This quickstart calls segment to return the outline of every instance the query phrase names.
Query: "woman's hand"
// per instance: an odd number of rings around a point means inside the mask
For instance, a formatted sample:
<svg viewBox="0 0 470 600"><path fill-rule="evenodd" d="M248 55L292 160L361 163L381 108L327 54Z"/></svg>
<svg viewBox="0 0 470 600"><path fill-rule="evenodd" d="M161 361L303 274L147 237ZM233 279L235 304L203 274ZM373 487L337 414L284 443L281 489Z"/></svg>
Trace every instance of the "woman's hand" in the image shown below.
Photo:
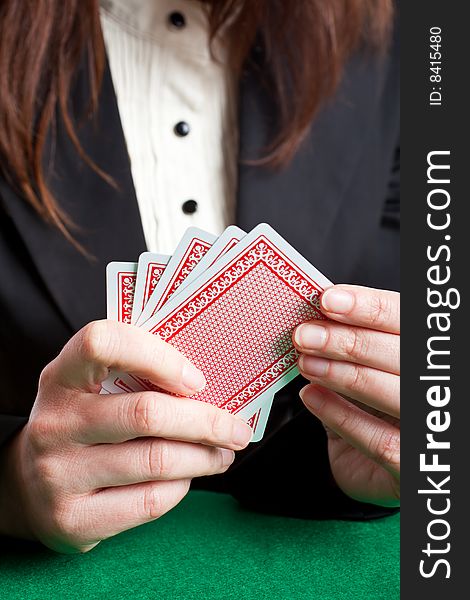
<svg viewBox="0 0 470 600"><path fill-rule="evenodd" d="M294 342L300 353L299 368L303 376L312 382L301 391L301 397L306 407L323 422L327 430L329 455L332 472L339 487L347 494L356 499L385 506L399 506L400 486L400 438L399 423L400 409L399 386L400 379L399 344L399 293L343 284L326 289L321 298L321 310L331 321L315 321L301 325L294 331Z"/></svg>
<svg viewBox="0 0 470 600"><path fill-rule="evenodd" d="M246 447L251 437L251 429L242 420L208 404L188 398L153 392L107 395L99 395L101 381L107 377L109 367L127 371L151 380L166 390L188 396L203 388L205 384L203 374L175 349L158 338L137 328L108 321L98 321L88 325L73 337L57 358L44 369L40 381L38 394L28 423L8 447L2 457L3 468L0 477L0 532L39 540L53 549L66 552L88 551L103 539L161 516L177 504L186 494L192 477L225 472L234 459L234 451Z"/></svg>

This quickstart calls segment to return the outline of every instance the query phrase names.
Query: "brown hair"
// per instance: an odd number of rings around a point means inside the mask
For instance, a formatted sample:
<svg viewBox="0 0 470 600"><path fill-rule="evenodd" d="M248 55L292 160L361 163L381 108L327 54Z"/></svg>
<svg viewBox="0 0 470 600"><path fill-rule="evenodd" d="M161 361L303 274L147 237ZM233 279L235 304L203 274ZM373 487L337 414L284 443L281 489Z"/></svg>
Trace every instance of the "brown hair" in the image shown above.
<svg viewBox="0 0 470 600"><path fill-rule="evenodd" d="M54 123L55 113L59 110L69 136L82 159L112 184L111 178L90 161L80 145L68 106L68 99L74 75L83 56L87 57L91 91L88 115L96 109L105 60L105 53L99 18L99 0L20 0L2 0L0 4L0 171L42 217L59 228L66 237L73 241L69 231L72 225L48 189L42 162L45 139ZM283 165L292 157L306 133L312 120L322 104L335 90L345 62L352 51L364 42L377 47L384 45L392 16L392 0L206 0L212 38L225 26L230 46L230 61L239 74L257 38L262 45L265 57L263 74L271 87L278 106L278 128L266 151L264 162L274 165Z"/></svg>

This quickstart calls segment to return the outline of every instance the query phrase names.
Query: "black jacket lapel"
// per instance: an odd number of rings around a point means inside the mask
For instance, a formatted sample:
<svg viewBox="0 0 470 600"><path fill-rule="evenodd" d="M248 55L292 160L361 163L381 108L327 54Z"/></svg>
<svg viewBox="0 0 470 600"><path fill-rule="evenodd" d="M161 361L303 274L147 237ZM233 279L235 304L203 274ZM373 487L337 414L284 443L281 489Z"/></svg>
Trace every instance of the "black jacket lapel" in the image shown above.
<svg viewBox="0 0 470 600"><path fill-rule="evenodd" d="M62 122L58 122L56 135L49 140L44 164L48 165L50 189L66 213L77 226L75 237L85 247L91 258L83 256L54 228L44 223L29 206L22 200L0 179L0 194L38 269L58 307L74 330L91 320L105 317L105 265L112 260L135 260L146 247L130 170L130 166L110 73L108 67L105 73L98 111L94 118L84 123L79 130L79 138L86 152L100 168L114 178L117 188L112 187L81 160L66 133ZM73 105L77 107L77 115L81 115L89 100L88 77L83 69L79 74L73 96Z"/></svg>

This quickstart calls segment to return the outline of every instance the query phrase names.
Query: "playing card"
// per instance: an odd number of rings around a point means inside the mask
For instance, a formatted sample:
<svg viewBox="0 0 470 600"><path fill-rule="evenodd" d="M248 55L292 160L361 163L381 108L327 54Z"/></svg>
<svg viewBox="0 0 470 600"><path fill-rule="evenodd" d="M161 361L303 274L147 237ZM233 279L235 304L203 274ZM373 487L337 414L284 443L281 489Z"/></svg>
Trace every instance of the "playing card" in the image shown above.
<svg viewBox="0 0 470 600"><path fill-rule="evenodd" d="M133 305L135 287L137 270L137 263L115 261L108 264L106 270L106 292L107 314L108 319L130 324ZM102 382L102 388L99 394L106 394L122 392L124 390L118 388L110 381Z"/></svg>
<svg viewBox="0 0 470 600"><path fill-rule="evenodd" d="M237 244L247 233L236 226L229 226L225 230L214 243L207 252L175 291L174 296L180 293L189 284L203 274L205 270L211 266L222 256ZM254 434L252 441L259 441L263 436L273 399L273 396L267 398L263 405L246 419L248 424L252 427ZM134 379L139 386L141 381ZM140 259L139 263L138 274L140 271ZM137 289L139 278L139 274L136 286ZM133 316L136 304L134 303Z"/></svg>
<svg viewBox="0 0 470 600"><path fill-rule="evenodd" d="M214 243L204 256L180 285L178 289L174 292L174 296L180 293L193 281L201 275L222 256L236 245L247 233L236 226L229 226L225 230ZM252 428L254 433L252 441L255 442L262 439L269 415L273 400L273 396L265 398L261 407L256 409L254 413L252 409L245 420Z"/></svg>
<svg viewBox="0 0 470 600"><path fill-rule="evenodd" d="M145 305L162 275L170 257L148 253L143 253L139 258L132 316L132 323L136 323ZM181 282L174 294L179 293L191 280L196 278L201 274L219 258L234 246L247 233L235 226L229 226L214 243L193 269ZM247 421L252 427L254 433L253 442L262 439L272 402L272 396L266 404L256 410L255 414L249 414ZM122 375L119 379L121 391L128 388L134 391L147 388L142 380L131 375ZM115 393L116 390L116 381L112 386ZM123 389L123 385L128 387Z"/></svg>
<svg viewBox="0 0 470 600"><path fill-rule="evenodd" d="M125 323L130 323L131 319L135 285L136 281L137 264L132 262L120 262L116 261L108 264L106 270L107 318L113 320Z"/></svg>
<svg viewBox="0 0 470 600"><path fill-rule="evenodd" d="M118 374L108 378L102 385L102 389L101 393L109 394L122 393L128 393L139 390L135 388L134 382L130 376L126 374Z"/></svg>
<svg viewBox="0 0 470 600"><path fill-rule="evenodd" d="M143 309L135 324L140 325L144 323L164 305L178 288L184 280L208 251L217 238L214 235L194 227L190 227L186 231L170 260L162 276L156 286L146 305Z"/></svg>
<svg viewBox="0 0 470 600"><path fill-rule="evenodd" d="M135 325L161 277L171 257L167 255L159 254L149 252L145 252L140 255L137 270L137 276L135 286L134 301L132 311L131 323Z"/></svg>
<svg viewBox="0 0 470 600"><path fill-rule="evenodd" d="M256 227L198 278L171 299L143 325L147 330L173 345L205 373L207 387L193 397L250 419L261 406L298 374L297 354L292 342L292 332L297 325L308 320L324 318L319 309L319 294L332 283L307 261L268 225L263 224Z"/></svg>
<svg viewBox="0 0 470 600"><path fill-rule="evenodd" d="M181 283L177 290L173 294L178 294L202 274L222 256L237 244L246 234L246 232L236 226L233 225L226 228L224 232L220 235L210 248L197 264Z"/></svg>
<svg viewBox="0 0 470 600"><path fill-rule="evenodd" d="M249 424L253 431L253 435L252 442L259 442L263 437L269 416L274 398L274 393L270 396L266 394L263 398L261 406L258 408L253 409L253 406L246 411L237 414Z"/></svg>

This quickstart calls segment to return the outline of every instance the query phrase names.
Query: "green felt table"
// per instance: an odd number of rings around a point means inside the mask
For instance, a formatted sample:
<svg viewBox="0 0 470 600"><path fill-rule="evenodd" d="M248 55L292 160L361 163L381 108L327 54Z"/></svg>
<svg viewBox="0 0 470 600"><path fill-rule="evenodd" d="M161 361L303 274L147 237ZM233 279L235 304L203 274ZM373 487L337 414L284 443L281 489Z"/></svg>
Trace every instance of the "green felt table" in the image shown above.
<svg viewBox="0 0 470 600"><path fill-rule="evenodd" d="M90 599L94 598L167 599L268 599L374 600L399 598L399 516L366 522L326 521L309 521L262 515L244 511L232 497L206 492L191 492L179 506L159 520L122 534L101 544L89 553L82 555L60 555L34 544L2 540L0 550L0 599L11 600Z"/></svg>

